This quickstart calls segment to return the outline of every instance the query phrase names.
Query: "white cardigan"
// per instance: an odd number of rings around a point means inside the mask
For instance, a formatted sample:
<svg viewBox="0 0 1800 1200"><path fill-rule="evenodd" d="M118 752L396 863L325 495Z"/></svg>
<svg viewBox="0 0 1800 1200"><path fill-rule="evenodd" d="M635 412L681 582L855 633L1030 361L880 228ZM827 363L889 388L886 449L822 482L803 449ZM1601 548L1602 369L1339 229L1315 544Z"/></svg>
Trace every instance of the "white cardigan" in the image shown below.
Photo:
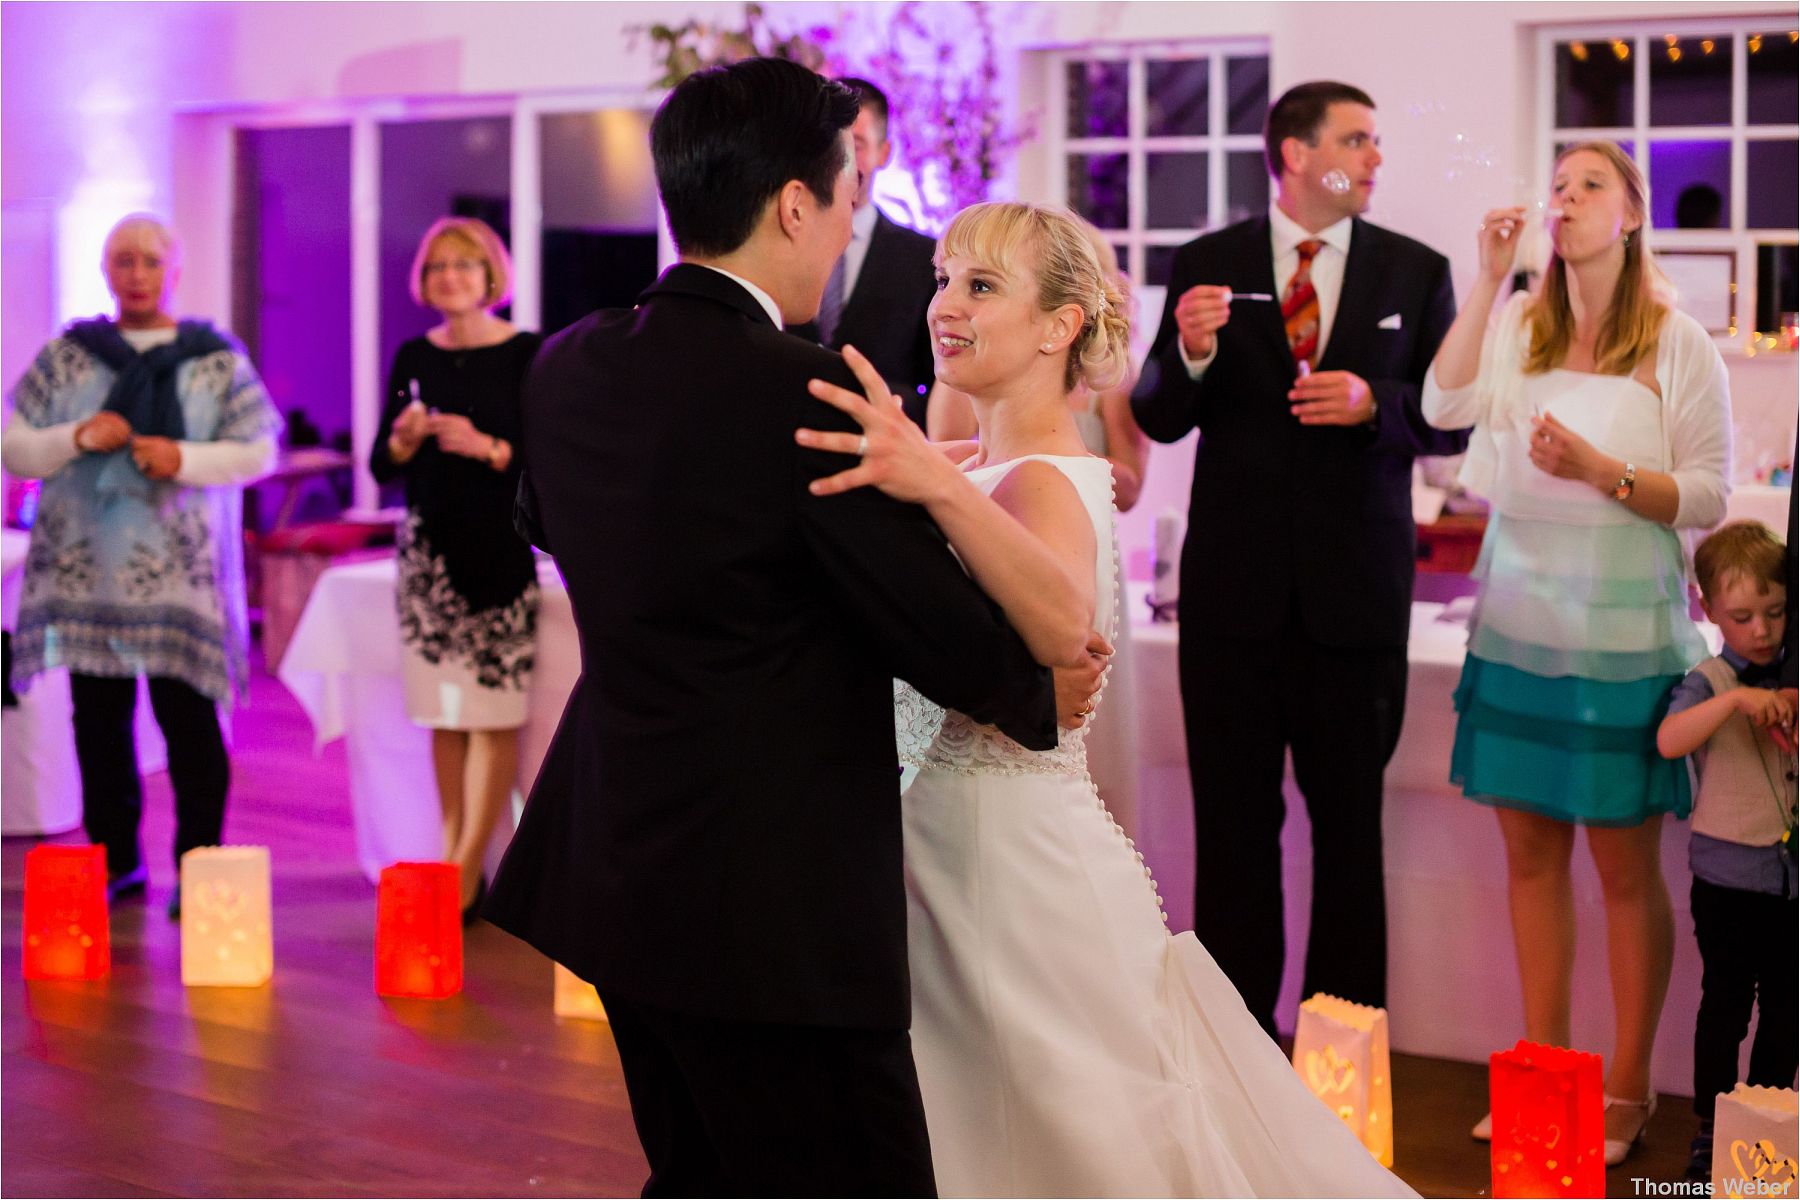
<svg viewBox="0 0 1800 1200"><path fill-rule="evenodd" d="M1654 374L1662 397L1663 458L1678 488L1677 529L1710 529L1723 521L1731 483L1732 421L1726 368L1710 336L1691 316L1671 308L1658 341ZM1491 498L1497 473L1500 435L1525 426L1531 415L1523 394L1529 335L1524 317L1529 294L1513 293L1492 323L1482 345L1477 378L1468 385L1448 391L1437 386L1435 367L1426 374L1422 395L1423 415L1432 426L1443 429L1476 427L1459 479L1469 490Z"/></svg>

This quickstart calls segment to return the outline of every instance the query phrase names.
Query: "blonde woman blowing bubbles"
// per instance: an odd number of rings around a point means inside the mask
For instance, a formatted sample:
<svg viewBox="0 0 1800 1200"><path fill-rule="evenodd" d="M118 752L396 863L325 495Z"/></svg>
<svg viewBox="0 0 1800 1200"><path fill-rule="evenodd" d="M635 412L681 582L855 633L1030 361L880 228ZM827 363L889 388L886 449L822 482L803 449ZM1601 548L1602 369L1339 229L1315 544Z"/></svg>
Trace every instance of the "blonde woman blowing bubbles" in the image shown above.
<svg viewBox="0 0 1800 1200"><path fill-rule="evenodd" d="M1512 295L1490 327L1486 317L1512 269L1526 210L1493 209L1480 224L1480 276L1429 372L1423 398L1425 416L1440 428L1476 426L1464 480L1493 503L1476 575L1480 587L1461 684L1451 774L1469 797L1495 808L1506 850L1511 914L1529 1039L1568 1046L1575 935L1570 865L1576 826L1584 826L1604 894L1616 1037L1606 1076L1607 1163L1622 1162L1654 1111L1650 1056L1671 970L1674 922L1658 859L1663 816L1686 816L1691 804L1686 767L1658 756L1654 737L1672 687L1706 652L1687 610L1688 568L1676 529L1709 528L1724 517L1730 457L1730 413L1724 364L1700 325L1668 304L1645 241L1647 186L1635 163L1607 141L1567 148L1554 165L1553 252L1539 293Z"/></svg>

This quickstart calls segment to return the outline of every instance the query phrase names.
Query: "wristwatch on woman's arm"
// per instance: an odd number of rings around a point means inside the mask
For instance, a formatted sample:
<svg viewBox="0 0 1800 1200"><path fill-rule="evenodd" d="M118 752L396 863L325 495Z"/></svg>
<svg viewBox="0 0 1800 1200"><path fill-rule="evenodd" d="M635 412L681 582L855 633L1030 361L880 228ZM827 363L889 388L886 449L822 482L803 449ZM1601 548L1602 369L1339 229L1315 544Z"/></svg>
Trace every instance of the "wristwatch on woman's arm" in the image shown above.
<svg viewBox="0 0 1800 1200"><path fill-rule="evenodd" d="M1623 473L1613 488L1612 493L1614 499L1622 502L1628 500L1634 492L1637 473L1634 463L1626 462Z"/></svg>

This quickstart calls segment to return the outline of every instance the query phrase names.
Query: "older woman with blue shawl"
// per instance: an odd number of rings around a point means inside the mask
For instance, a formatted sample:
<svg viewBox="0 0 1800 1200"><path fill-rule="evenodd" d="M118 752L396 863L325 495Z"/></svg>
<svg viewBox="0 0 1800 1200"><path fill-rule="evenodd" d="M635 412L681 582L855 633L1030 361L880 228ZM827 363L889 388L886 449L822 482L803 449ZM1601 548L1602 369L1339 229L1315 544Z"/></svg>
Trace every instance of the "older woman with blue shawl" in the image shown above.
<svg viewBox="0 0 1800 1200"><path fill-rule="evenodd" d="M144 891L147 879L139 833L142 797L132 732L138 676L147 676L153 711L167 744L177 821L175 855L221 840L230 771L215 706L246 690L248 633L244 589L241 487L271 466L280 418L242 348L202 321L177 320L167 311L179 268L180 242L158 218L138 213L121 221L106 238L102 266L118 309L115 317L75 322L47 344L10 396L13 415L0 442L0 454L9 473L45 481L32 534L15 637L13 679L19 686L52 667L69 668L86 832L107 850L110 899ZM169 913L179 916L178 886Z"/></svg>

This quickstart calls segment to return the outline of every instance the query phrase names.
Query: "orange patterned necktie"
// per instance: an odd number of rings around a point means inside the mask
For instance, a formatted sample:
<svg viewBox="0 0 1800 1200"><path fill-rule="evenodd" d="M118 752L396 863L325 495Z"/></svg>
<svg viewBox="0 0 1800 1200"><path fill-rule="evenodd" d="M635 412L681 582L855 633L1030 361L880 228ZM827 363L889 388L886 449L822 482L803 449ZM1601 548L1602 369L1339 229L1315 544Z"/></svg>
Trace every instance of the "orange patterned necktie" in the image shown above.
<svg viewBox="0 0 1800 1200"><path fill-rule="evenodd" d="M1311 280L1310 268L1313 259L1324 245L1323 241L1308 239L1297 244L1298 266L1283 292L1282 311L1288 339L1296 364L1304 362L1311 368L1318 349L1320 313L1318 299Z"/></svg>

